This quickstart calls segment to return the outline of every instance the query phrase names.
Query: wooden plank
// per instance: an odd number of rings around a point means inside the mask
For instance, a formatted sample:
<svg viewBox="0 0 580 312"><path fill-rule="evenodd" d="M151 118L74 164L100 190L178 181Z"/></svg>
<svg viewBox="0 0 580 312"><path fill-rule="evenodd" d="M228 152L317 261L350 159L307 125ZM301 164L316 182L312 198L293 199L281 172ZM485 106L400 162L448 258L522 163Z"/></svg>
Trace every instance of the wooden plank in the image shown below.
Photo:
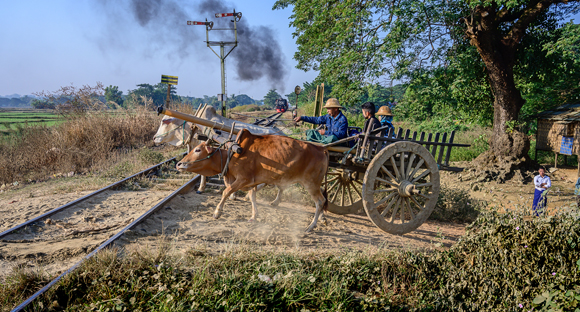
<svg viewBox="0 0 580 312"><path fill-rule="evenodd" d="M369 137L370 129L372 127L368 127L366 131L365 135L361 149L360 154L358 154L360 158L364 157L365 152L366 150Z"/></svg>
<svg viewBox="0 0 580 312"><path fill-rule="evenodd" d="M324 147L328 147L337 145L351 141L359 138L359 136L357 133L356 135L339 140L334 142L323 145Z"/></svg>
<svg viewBox="0 0 580 312"><path fill-rule="evenodd" d="M436 155L437 145L433 145L431 152L433 157L435 158ZM434 141L432 142L438 143L439 141L440 133L436 133L435 136Z"/></svg>
<svg viewBox="0 0 580 312"><path fill-rule="evenodd" d="M402 127L399 127L397 135L397 137L395 138L400 139L401 139L403 134L404 129L403 131Z"/></svg>
<svg viewBox="0 0 580 312"><path fill-rule="evenodd" d="M421 132L420 136L419 141L423 141L425 137L425 132Z"/></svg>
<svg viewBox="0 0 580 312"><path fill-rule="evenodd" d="M449 161L451 152L452 146L448 146L445 158L444 165L447 166L449 165ZM450 135L449 142L447 142L452 144L454 140L455 131L452 131Z"/></svg>
<svg viewBox="0 0 580 312"><path fill-rule="evenodd" d="M394 132L394 128L388 128L387 130L387 134L384 136L387 138L392 138ZM382 141L379 143L380 147L379 151L386 147L386 146L391 143L388 141Z"/></svg>
<svg viewBox="0 0 580 312"><path fill-rule="evenodd" d="M428 135L427 142L431 142L432 138L432 133L429 133ZM430 150L430 146L432 146L428 143L426 144L425 145L426 148L429 152Z"/></svg>
<svg viewBox="0 0 580 312"><path fill-rule="evenodd" d="M439 148L439 151L437 161L438 164L442 164L440 163L442 162L444 153L445 145L441 145ZM446 132L444 133L443 134L441 143L446 143L447 138L447 134Z"/></svg>
<svg viewBox="0 0 580 312"><path fill-rule="evenodd" d="M409 130L411 129L407 129L405 133L405 140L408 140L410 136L411 131Z"/></svg>
<svg viewBox="0 0 580 312"><path fill-rule="evenodd" d="M380 142L378 140L374 140L370 138L369 139L368 147L367 149L366 158L371 159L373 158L376 153L372 153L374 152L376 147L375 144Z"/></svg>
<svg viewBox="0 0 580 312"><path fill-rule="evenodd" d="M455 143L451 143L445 142L447 143L440 142L430 141L432 142L422 141L416 141L415 143L422 145L428 144L431 146L444 146L465 147L469 147L472 145L468 144ZM391 143L394 142L408 142L409 140L402 139L398 139L383 137L369 136L369 138L373 140L384 141ZM364 138L364 135L361 135L361 138Z"/></svg>
<svg viewBox="0 0 580 312"><path fill-rule="evenodd" d="M413 134L411 141L416 141L417 133L417 131L414 131Z"/></svg>

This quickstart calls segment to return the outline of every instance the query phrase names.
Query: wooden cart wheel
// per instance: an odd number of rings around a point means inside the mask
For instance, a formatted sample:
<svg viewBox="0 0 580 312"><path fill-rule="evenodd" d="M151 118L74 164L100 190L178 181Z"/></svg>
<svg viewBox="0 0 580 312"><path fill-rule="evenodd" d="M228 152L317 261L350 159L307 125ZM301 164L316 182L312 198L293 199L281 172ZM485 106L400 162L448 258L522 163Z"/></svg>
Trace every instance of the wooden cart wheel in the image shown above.
<svg viewBox="0 0 580 312"><path fill-rule="evenodd" d="M327 177L327 187L329 205L328 210L333 213L340 214L355 214L359 213L363 210L362 195L362 184L361 180L362 174L348 169L336 169L330 168Z"/></svg>
<svg viewBox="0 0 580 312"><path fill-rule="evenodd" d="M401 235L413 231L426 221L432 212L436 204L440 190L440 176L438 166L434 158L424 146L412 142L397 142L382 149L372 160L363 179L363 203L366 213L375 225L388 233Z"/></svg>

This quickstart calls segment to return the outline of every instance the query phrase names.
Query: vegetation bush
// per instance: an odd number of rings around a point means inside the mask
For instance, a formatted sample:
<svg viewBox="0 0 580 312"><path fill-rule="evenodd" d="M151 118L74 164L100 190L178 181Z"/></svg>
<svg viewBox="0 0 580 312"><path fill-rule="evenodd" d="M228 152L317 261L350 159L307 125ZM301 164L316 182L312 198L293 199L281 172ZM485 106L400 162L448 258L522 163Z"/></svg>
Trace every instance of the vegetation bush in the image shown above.
<svg viewBox="0 0 580 312"><path fill-rule="evenodd" d="M139 156L142 162L147 163L152 165L155 164L161 163L165 158L163 154L159 152L156 152L148 148L144 148L139 150Z"/></svg>
<svg viewBox="0 0 580 312"><path fill-rule="evenodd" d="M122 149L127 149L152 144L152 139L158 125L158 118L152 111L140 107L134 110L123 111L122 113L111 114L104 111L87 113L69 116L70 119L63 123L52 127L38 126L22 128L12 133L5 144L0 145L0 184L6 184L19 181L43 179L55 173L68 172L83 172L104 161Z"/></svg>
<svg viewBox="0 0 580 312"><path fill-rule="evenodd" d="M247 112L259 111L262 109L256 104L249 104L247 105L243 105L234 107L229 109L232 112L238 112L236 113Z"/></svg>
<svg viewBox="0 0 580 312"><path fill-rule="evenodd" d="M466 190L459 188L452 188L442 187L440 193L438 200L434 209L428 220L433 220L445 222L470 223L475 221L480 212L485 208L485 202L474 200Z"/></svg>
<svg viewBox="0 0 580 312"><path fill-rule="evenodd" d="M385 251L310 253L298 250L274 251L253 245L233 244L222 254L200 245L184 253L173 253L168 242L154 250L147 248L119 252L111 250L100 253L34 303L35 309L54 310L108 310L237 311L245 310L318 311L365 311L369 310L416 311L527 311L544 307L547 297L556 308L573 309L577 303L576 292L580 283L580 271L577 264L580 257L580 224L576 213L563 213L553 216L532 218L523 212L510 211L506 213L487 211L481 213L461 240L447 250L440 249L436 243L432 252ZM0 294L7 310L31 294L49 280L45 275L18 270L0 284Z"/></svg>

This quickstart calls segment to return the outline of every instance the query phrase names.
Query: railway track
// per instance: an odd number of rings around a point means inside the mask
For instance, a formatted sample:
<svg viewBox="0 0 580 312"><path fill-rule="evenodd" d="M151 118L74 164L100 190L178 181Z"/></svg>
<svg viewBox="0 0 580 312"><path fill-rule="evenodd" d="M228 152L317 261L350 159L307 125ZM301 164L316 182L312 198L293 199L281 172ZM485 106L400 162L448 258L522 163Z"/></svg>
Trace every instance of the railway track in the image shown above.
<svg viewBox="0 0 580 312"><path fill-rule="evenodd" d="M0 260L5 263L20 262L19 265L26 265L27 257L48 267L56 261L61 262L60 266L69 268L11 311L21 311L65 276L79 267L83 262L110 245L126 232L139 224L161 208L177 195L190 192L200 180L200 176L181 175L181 179L174 174L175 170L166 167L176 161L176 156L140 172L50 211L0 233ZM186 182L175 191L144 190L136 191L115 191L114 189L138 177L147 177L151 183ZM123 196L124 204L119 204L118 194L130 192L129 196ZM130 206L125 212L115 208L120 205ZM128 201L137 203L127 205Z"/></svg>
<svg viewBox="0 0 580 312"><path fill-rule="evenodd" d="M282 113L275 113L271 115L261 119L257 119L253 124L262 126L266 127L270 126L274 123L275 123L277 119L281 117L284 114Z"/></svg>

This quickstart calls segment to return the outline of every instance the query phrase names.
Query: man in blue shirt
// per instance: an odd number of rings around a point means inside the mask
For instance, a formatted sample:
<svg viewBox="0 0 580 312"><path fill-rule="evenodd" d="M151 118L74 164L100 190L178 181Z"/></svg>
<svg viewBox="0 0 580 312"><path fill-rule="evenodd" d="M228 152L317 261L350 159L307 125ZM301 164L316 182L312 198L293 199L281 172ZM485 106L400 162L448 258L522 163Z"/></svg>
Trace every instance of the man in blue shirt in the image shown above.
<svg viewBox="0 0 580 312"><path fill-rule="evenodd" d="M307 140L320 143L327 144L347 137L348 123L347 119L340 110L342 108L336 98L330 98L323 107L327 109L327 115L317 117L299 116L294 119L295 122L302 121L315 124L326 124L326 129L314 130L307 130L306 132Z"/></svg>
<svg viewBox="0 0 580 312"><path fill-rule="evenodd" d="M533 181L534 181L535 190L533 202L533 211L535 216L539 216L545 210L547 202L547 189L551 187L551 181L549 177L545 175L545 171L542 167L539 170L539 175L535 176Z"/></svg>

